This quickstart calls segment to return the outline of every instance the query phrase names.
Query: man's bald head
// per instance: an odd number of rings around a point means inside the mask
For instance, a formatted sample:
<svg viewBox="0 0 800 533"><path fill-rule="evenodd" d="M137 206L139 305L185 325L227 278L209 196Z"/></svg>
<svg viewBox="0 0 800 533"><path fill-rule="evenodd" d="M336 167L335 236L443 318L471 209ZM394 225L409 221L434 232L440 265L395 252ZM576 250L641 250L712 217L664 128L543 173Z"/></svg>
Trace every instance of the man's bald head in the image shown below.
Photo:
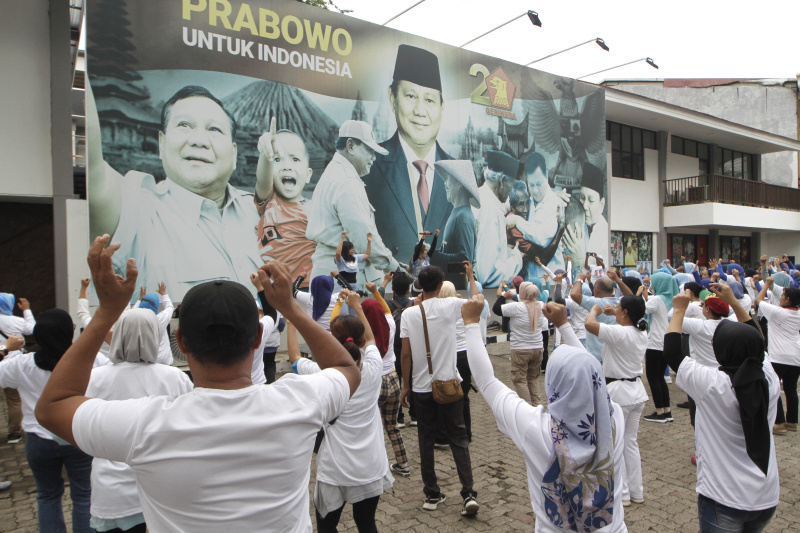
<svg viewBox="0 0 800 533"><path fill-rule="evenodd" d="M613 295L613 283L611 279L607 277L602 277L595 282L594 285L595 296L600 297L605 297Z"/></svg>

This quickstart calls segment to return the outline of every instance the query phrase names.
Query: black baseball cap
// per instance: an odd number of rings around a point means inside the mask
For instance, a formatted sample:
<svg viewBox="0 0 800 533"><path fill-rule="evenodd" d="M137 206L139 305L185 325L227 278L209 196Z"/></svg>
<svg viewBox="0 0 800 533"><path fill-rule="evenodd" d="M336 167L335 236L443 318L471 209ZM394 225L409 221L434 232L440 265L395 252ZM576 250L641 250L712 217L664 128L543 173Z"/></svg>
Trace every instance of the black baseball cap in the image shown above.
<svg viewBox="0 0 800 533"><path fill-rule="evenodd" d="M183 298L179 320L179 327L189 342L203 353L228 346L252 347L259 328L258 311L251 292L241 284L232 281L216 280L197 285L190 289Z"/></svg>

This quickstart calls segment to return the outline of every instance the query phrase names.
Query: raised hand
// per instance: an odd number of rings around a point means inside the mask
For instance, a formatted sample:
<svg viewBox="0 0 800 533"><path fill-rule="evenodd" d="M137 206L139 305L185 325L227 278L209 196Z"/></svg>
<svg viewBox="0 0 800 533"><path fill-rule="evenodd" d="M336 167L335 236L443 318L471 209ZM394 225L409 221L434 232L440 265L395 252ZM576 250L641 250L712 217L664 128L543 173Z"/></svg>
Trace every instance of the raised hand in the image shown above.
<svg viewBox="0 0 800 533"><path fill-rule="evenodd" d="M90 247L87 259L95 289L100 305L100 309L119 315L128 305L135 289L138 272L134 258L128 259L126 266L126 276L124 277L114 272L112 264L112 256L120 248L120 243L116 243L106 246L111 238L106 234L95 239Z"/></svg>
<svg viewBox="0 0 800 533"><path fill-rule="evenodd" d="M18 298L18 306L21 311L31 310L30 309L30 305L27 299L25 298Z"/></svg>
<svg viewBox="0 0 800 533"><path fill-rule="evenodd" d="M252 284L253 284L257 291L259 291L263 290L263 287L257 273L251 273L250 276L250 280Z"/></svg>
<svg viewBox="0 0 800 533"><path fill-rule="evenodd" d="M673 310L676 312L685 312L691 300L690 295L688 295L692 292L687 289L673 297Z"/></svg>
<svg viewBox="0 0 800 533"><path fill-rule="evenodd" d="M276 117L272 117L269 131L261 135L258 142L257 147L259 154L268 159L268 161L273 161L278 149L276 142L277 137L276 124Z"/></svg>
<svg viewBox="0 0 800 533"><path fill-rule="evenodd" d="M480 294L471 298L462 306L461 311L462 317L465 325L478 323L484 308L484 296Z"/></svg>
<svg viewBox="0 0 800 533"><path fill-rule="evenodd" d="M557 327L559 327L567 322L568 319L566 306L552 302L548 302L542 309L544 316Z"/></svg>
<svg viewBox="0 0 800 533"><path fill-rule="evenodd" d="M88 278L82 278L81 281L81 288L84 290L88 289L89 286L91 282L91 278L87 277Z"/></svg>
<svg viewBox="0 0 800 533"><path fill-rule="evenodd" d="M163 296L167 294L166 286L165 282L161 281L158 285L158 293Z"/></svg>
<svg viewBox="0 0 800 533"><path fill-rule="evenodd" d="M292 279L288 268L282 263L278 261L270 261L261 266L257 273L266 297L270 304L283 314L287 315L295 303L292 291Z"/></svg>
<svg viewBox="0 0 800 533"><path fill-rule="evenodd" d="M377 292L377 285L373 282L367 282L366 284L366 288L368 292L373 293Z"/></svg>
<svg viewBox="0 0 800 533"><path fill-rule="evenodd" d="M141 286L140 289L140 295L139 300L142 300L147 293L146 288L145 286Z"/></svg>

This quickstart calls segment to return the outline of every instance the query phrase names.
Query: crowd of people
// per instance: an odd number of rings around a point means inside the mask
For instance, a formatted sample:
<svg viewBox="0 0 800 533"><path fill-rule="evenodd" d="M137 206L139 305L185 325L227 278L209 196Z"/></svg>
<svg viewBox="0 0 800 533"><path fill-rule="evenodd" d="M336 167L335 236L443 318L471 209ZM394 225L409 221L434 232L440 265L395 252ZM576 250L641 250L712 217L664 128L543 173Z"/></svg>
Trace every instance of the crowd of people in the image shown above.
<svg viewBox="0 0 800 533"><path fill-rule="evenodd" d="M491 311L508 322L512 386L497 380L486 347L490 308L468 260L458 272L469 293L464 298L442 269L429 263L436 251L420 240L410 261L417 277L396 270L360 292L345 274L362 259L341 233L335 253L339 270L305 279L279 261L268 262L249 278L256 292L230 280L198 284L183 296L174 332L167 326L175 310L164 283L152 294L141 286L137 303L129 305L137 284L137 266L129 259L124 278L111 268L119 245L99 236L89 250L90 277L83 280L77 309L79 336L69 312L53 308L34 317L27 300L0 293L0 383L7 397L9 443L25 439L26 457L36 482L40 531L64 531L62 468L70 480L73 532L218 531L222 526L254 531L311 531L310 498L313 502L317 532L334 532L348 503L359 532L374 532L381 495L394 485L394 476L410 476L418 466L424 492L423 510L434 512L447 497L438 485L434 449L449 447L460 484L461 515L474 517L480 510L469 445L482 436L472 429L469 398L473 383L494 414L498 427L523 453L537 531L627 532L624 508L647 501L638 442L640 422L673 422L666 372L685 393L695 432L699 530L761 532L775 513L780 491L774 436L797 431L800 364L800 274L786 256L774 264L762 256L759 270L715 260L707 269L683 259L676 268L667 261L652 275L606 267L599 261L573 278L570 256L563 257L567 269L548 270L545 283L503 280ZM292 371L276 380L274 362L283 328ZM417 425L418 465L410 463L402 428ZM91 314L86 294L92 283L100 305ZM645 375L656 411L643 417L647 393ZM317 457L312 498L308 491L313 453ZM188 363L189 374L172 365L175 355ZM551 353L546 332L555 331Z"/></svg>

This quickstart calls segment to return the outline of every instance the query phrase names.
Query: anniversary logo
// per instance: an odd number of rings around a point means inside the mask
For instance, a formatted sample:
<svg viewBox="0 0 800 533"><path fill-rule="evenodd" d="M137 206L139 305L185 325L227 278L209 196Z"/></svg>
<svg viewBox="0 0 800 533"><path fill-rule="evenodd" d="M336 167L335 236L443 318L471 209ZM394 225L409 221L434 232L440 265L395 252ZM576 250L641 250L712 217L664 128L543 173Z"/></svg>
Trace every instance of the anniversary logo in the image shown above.
<svg viewBox="0 0 800 533"><path fill-rule="evenodd" d="M249 275L266 260L281 260L307 279L339 270L334 259L343 231L355 254L367 254L358 265L357 284L380 280L387 271L413 267L414 249L427 232L441 231L428 255L431 263L444 267L466 259L474 262L479 280L489 288L518 274L532 281L567 265L568 255L577 270L591 252L608 257L605 114L603 89L287 0L237 2L233 0L91 0L87 6L89 187L90 235L108 233L122 244L115 266L122 273L128 256L137 259L141 284L153 288L162 280L178 302L192 285L211 279L231 279L250 286ZM463 285L460 274L453 273L450 278Z"/></svg>

